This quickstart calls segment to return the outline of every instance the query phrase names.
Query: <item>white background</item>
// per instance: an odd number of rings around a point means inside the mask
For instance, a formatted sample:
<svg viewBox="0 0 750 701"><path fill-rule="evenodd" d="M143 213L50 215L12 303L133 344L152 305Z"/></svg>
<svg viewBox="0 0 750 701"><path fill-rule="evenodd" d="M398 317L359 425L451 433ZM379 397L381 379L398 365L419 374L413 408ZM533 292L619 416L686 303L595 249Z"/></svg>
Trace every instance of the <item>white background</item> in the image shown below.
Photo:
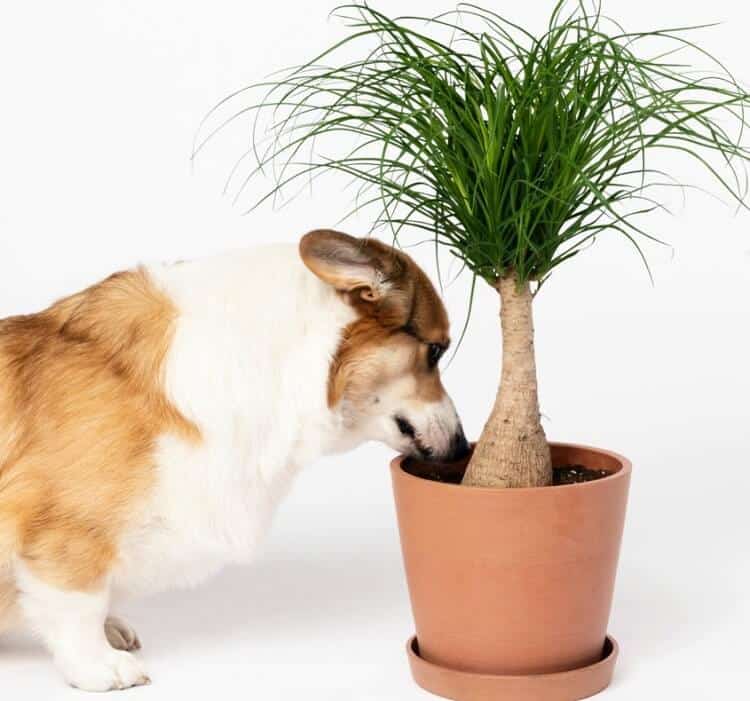
<svg viewBox="0 0 750 701"><path fill-rule="evenodd" d="M746 699L747 632L750 621L750 561L748 555L748 418L750 335L750 218L699 194L673 201L675 217L653 216L650 229L673 244L672 251L651 251L656 285L652 287L635 253L613 234L557 272L536 304L541 395L548 437L612 448L634 460L634 481L611 629L622 645L622 658L607 699ZM228 92L311 56L341 34L339 25L325 18L333 3L280 0L270 3L169 0L142 2L6 2L0 26L0 316L39 309L57 297L140 260L177 259L274 240L293 240L310 228L334 225L347 204L335 183L276 212L267 206L245 218L220 195L223 177L246 143L246 136L231 131L190 170L189 157L194 130L205 111ZM231 569L197 591L170 593L131 605L127 613L141 636L153 686L128 692L128 697L148 699L237 698L276 700L406 701L430 698L410 681L402 647L412 628L397 542L385 447L367 446L345 457L322 461L305 472L280 513L263 559L252 568ZM702 43L748 80L746 8L730 0L699 3L610 0L605 8L632 29L724 21L703 35ZM444 376L472 437L477 436L495 393L499 364L497 301L489 288L480 290L467 340ZM6 699L74 698L35 643L15 636L0 642L0 687ZM508 15L533 28L540 27L552 0L502 3ZM456 332L464 320L469 279L464 276L445 291ZM376 3L382 10L431 13L450 4L400 0ZM434 274L430 246L411 251ZM352 219L346 230L364 234L368 222ZM675 165L681 180L697 181L693 170Z"/></svg>

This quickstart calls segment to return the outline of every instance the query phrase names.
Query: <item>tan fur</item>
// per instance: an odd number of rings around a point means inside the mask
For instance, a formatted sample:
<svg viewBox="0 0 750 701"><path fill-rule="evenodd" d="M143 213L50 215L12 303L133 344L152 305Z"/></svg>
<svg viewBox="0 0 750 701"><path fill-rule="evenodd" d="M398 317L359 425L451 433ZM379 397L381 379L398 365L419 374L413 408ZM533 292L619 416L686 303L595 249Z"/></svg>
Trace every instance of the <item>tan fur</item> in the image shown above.
<svg viewBox="0 0 750 701"><path fill-rule="evenodd" d="M362 267L373 266L379 284L375 290L370 287L367 274L348 279L340 271L348 268L333 254L321 250L320 239L333 246L340 242L346 245L352 238L338 232L314 231L303 238L301 249L303 260L320 276L341 288L340 292L357 311L359 317L346 328L331 365L328 384L328 404L333 407L346 395L350 402L368 396L388 377L392 380L397 374L410 373L415 379L418 398L427 402L440 400L444 393L438 372L427 364L427 345L433 343L446 347L450 344L448 316L442 301L427 276L408 255L374 239L356 240Z"/></svg>
<svg viewBox="0 0 750 701"><path fill-rule="evenodd" d="M117 274L80 293L62 300L41 313L0 320L0 566L13 554L23 559L36 575L55 586L83 590L94 587L111 567L117 555L118 538L141 499L146 495L154 479L153 452L157 435L170 430L193 442L201 439L198 428L179 414L162 393L163 361L171 341L176 313L169 299L157 290L144 270ZM0 582L0 610L11 598Z"/></svg>
<svg viewBox="0 0 750 701"><path fill-rule="evenodd" d="M0 634L12 625L17 616L16 598L17 594L15 585L11 577L10 568L6 566L0 565Z"/></svg>
<svg viewBox="0 0 750 701"><path fill-rule="evenodd" d="M331 364L328 385L328 406L335 406L344 396L355 405L375 394L377 388L401 375L411 375L415 382L416 398L425 402L440 401L444 392L439 373L428 365L426 346L412 335L402 330L385 328L375 320L366 317L357 320L347 327Z"/></svg>

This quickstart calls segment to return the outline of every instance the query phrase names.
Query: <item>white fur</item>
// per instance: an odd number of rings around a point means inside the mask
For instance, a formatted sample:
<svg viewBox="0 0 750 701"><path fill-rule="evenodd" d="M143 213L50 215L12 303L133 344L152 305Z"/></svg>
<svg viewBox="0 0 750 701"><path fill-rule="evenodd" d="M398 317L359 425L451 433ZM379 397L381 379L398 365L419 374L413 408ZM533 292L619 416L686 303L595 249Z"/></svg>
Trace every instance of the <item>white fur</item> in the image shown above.
<svg viewBox="0 0 750 701"><path fill-rule="evenodd" d="M334 292L306 269L293 245L253 249L202 261L150 268L150 274L177 305L180 315L166 365L166 393L178 409L200 427L204 441L197 447L169 434L162 437L157 451L158 481L152 497L122 542L119 563L112 580L115 592L145 592L197 583L227 563L247 561L253 556L280 499L284 496L300 466L323 454L343 450L359 442L360 437L345 429L340 416L326 405L326 387L330 362L345 327L355 314Z"/></svg>
<svg viewBox="0 0 750 701"><path fill-rule="evenodd" d="M18 602L26 621L40 636L52 654L55 662L68 683L81 689L92 691L104 691L127 688L149 682L138 661L131 653L111 648L105 634L105 625L109 604L109 591L107 586L96 592L78 592L61 590L45 583L33 575L20 560L15 567L16 584L19 594Z"/></svg>

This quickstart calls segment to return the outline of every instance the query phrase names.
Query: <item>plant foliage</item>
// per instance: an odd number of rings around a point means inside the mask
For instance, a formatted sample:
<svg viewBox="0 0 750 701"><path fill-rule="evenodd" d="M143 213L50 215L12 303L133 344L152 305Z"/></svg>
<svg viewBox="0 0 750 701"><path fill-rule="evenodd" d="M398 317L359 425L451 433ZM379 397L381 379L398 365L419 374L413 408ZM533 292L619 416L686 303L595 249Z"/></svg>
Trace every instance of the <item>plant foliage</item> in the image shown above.
<svg viewBox="0 0 750 701"><path fill-rule="evenodd" d="M345 4L334 11L350 27L347 36L310 62L231 95L207 115L196 141L195 154L229 121L254 112L253 146L229 177L240 193L258 174L273 173L273 186L257 203L272 198L300 179L306 181L322 171L340 171L360 183L354 207L378 206L377 223L390 225L396 238L404 227L426 230L438 243L449 247L477 275L494 285L499 277L514 273L520 281L543 281L553 268L577 253L601 231L615 231L631 240L643 257L640 242L652 236L639 225L639 216L660 206L650 190L675 180L651 166L650 154L657 149L675 150L699 162L720 186L742 204L747 189L746 166L750 153L742 141L748 95L729 72L688 37L697 27L630 33L602 15L599 6L555 4L546 30L537 37L497 13L466 3L439 17L389 17L364 3ZM701 74L690 67L697 61L708 61L713 69ZM247 96L260 89L263 95L247 105Z"/></svg>

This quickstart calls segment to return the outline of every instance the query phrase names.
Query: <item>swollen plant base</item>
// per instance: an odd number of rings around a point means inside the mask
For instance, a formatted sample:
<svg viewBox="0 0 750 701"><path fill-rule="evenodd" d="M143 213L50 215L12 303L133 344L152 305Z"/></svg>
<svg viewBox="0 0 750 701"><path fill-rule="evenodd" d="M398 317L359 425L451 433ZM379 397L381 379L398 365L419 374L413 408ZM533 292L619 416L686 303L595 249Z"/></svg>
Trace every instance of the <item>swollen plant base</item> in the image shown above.
<svg viewBox="0 0 750 701"><path fill-rule="evenodd" d="M576 701L601 691L611 681L618 647L607 631L631 474L630 461L610 451L579 445L550 443L553 467L578 466L579 476L583 470L607 473L593 480L547 487L503 489L469 486L434 479L434 466L401 457L392 461L391 472L405 568L417 634L407 647L414 678L422 688L456 701ZM439 467L441 478L458 477L465 464Z"/></svg>
<svg viewBox="0 0 750 701"><path fill-rule="evenodd" d="M608 687L611 681L619 651L617 642L609 635L604 644L600 660L587 666L565 672L531 675L499 675L470 673L431 663L420 657L417 638L412 636L407 643L407 653L413 678L420 687L433 694L456 701L575 701L593 696Z"/></svg>

